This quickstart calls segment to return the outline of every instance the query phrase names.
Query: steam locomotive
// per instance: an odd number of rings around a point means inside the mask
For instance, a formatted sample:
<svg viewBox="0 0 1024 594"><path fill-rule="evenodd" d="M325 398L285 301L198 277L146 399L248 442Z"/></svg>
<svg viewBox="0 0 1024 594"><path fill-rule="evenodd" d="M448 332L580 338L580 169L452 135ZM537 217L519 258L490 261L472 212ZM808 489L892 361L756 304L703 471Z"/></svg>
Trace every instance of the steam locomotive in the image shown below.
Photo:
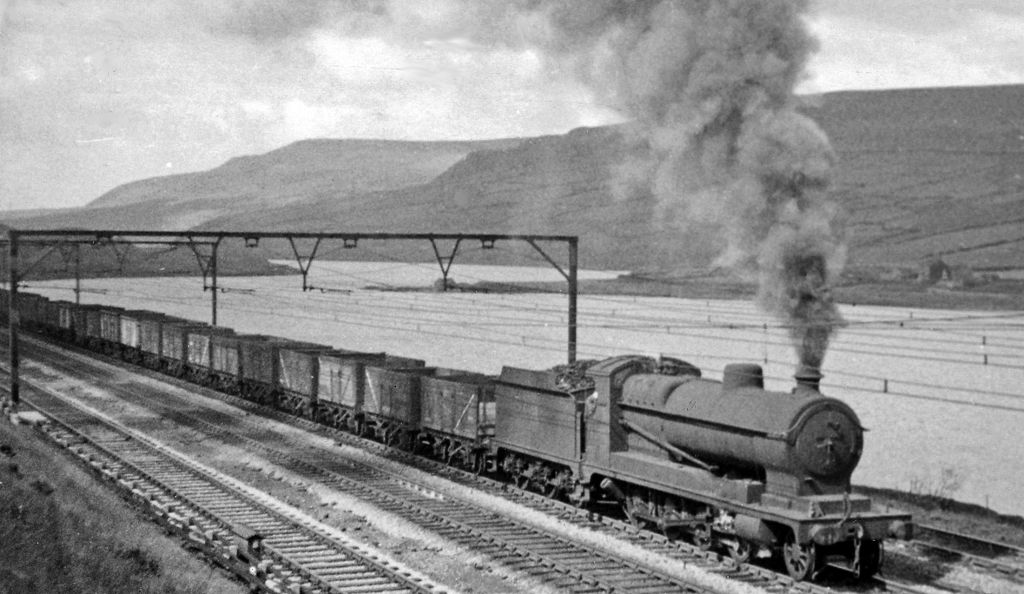
<svg viewBox="0 0 1024 594"><path fill-rule="evenodd" d="M237 334L232 330L152 312L53 300L30 293L19 293L16 307L24 328L208 386L469 469L499 475L524 487L582 506L616 505L633 522L729 555L740 562L769 555L779 558L796 580L811 579L827 564L839 565L864 578L878 572L883 560L883 538L911 538L910 515L873 509L870 498L850 492L851 476L862 454L864 430L855 412L842 401L821 395L817 370L800 369L792 392L764 391L762 368L751 364L728 364L722 382L705 379L697 368L679 359L622 355L576 367L534 370L505 366L498 377L428 366L424 361L381 353L357 352L270 336ZM7 321L8 296L0 293L0 319Z"/></svg>

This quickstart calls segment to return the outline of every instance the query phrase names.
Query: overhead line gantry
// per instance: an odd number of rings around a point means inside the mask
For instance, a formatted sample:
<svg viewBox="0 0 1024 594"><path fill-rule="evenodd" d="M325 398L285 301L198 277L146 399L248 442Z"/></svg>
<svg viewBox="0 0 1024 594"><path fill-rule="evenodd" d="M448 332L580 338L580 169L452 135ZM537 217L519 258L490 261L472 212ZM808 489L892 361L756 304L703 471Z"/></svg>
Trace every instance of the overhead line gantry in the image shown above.
<svg viewBox="0 0 1024 594"><path fill-rule="evenodd" d="M442 291L449 288L449 272L463 241L479 241L482 249L492 249L498 241L521 241L529 245L565 278L568 284L567 359L571 365L576 359L577 334L578 260L579 238L572 235L503 234L487 233L395 233L375 232L203 231L47 229L39 230L8 229L7 235L9 306L10 398L15 410L20 399L19 393L18 312L16 306L18 285L28 272L55 251L60 251L66 259L73 253L76 280L75 291L77 304L80 292L80 246L85 245L103 246L134 245L187 245L194 254L203 276L203 290L211 290L211 325L217 325L217 259L219 246L226 239L241 239L246 247L256 247L261 240L285 240L289 243L301 274L303 291L311 290L307 276L323 241L341 241L344 248L355 249L361 240L408 240L429 242L442 275ZM46 249L24 268L19 261L20 247L29 245L41 246ZM568 252L566 265L562 265L541 246L546 243L565 244ZM306 255L301 254L295 240L314 240L313 247ZM454 242L449 249L441 242Z"/></svg>

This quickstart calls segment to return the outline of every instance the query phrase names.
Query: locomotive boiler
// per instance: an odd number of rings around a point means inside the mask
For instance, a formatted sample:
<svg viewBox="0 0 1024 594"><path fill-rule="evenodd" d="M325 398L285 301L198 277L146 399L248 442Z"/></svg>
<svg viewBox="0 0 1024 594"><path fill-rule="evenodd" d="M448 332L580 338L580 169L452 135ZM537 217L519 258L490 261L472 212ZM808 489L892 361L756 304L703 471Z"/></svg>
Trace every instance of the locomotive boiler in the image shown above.
<svg viewBox="0 0 1024 594"><path fill-rule="evenodd" d="M762 371L758 365L732 364L725 367L723 382L710 381L692 375L670 376L654 374L636 374L625 379L619 404L622 424L656 446L669 445L690 456L690 461L700 466L764 482L766 497L797 497L809 495L841 494L849 489L851 475L859 460L863 444L863 430L854 411L840 400L825 397L818 392L815 372L804 369L798 375L798 387L789 393L765 392Z"/></svg>

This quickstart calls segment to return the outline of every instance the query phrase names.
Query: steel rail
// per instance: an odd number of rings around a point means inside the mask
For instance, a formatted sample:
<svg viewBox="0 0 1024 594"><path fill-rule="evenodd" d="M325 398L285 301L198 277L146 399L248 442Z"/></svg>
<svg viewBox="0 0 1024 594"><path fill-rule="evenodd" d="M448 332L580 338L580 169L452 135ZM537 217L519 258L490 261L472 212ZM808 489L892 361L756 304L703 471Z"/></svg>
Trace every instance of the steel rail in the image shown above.
<svg viewBox="0 0 1024 594"><path fill-rule="evenodd" d="M88 463L92 468L146 504L160 520L206 550L231 560L230 566L246 566L249 583L267 592L307 591L310 587L324 593L362 591L433 593L445 592L443 587L327 527L217 471L200 464L126 426L88 409L70 398L33 385L32 396L25 402L50 419L45 433Z"/></svg>
<svg viewBox="0 0 1024 594"><path fill-rule="evenodd" d="M919 548L957 556L971 566L1024 585L1024 549L1007 543L998 542L929 525L917 524L915 528L915 540L911 543Z"/></svg>

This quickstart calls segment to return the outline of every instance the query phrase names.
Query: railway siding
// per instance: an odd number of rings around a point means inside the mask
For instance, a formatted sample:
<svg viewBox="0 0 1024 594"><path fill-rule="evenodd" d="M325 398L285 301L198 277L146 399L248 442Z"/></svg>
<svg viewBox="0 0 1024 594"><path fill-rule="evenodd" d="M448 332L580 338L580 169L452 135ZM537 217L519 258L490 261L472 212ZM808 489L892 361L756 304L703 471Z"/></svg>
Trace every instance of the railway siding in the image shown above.
<svg viewBox="0 0 1024 594"><path fill-rule="evenodd" d="M113 482L144 504L158 521L206 553L212 559L266 592L314 591L325 592L387 592L440 593L450 590L405 566L249 486L193 460L97 412L53 393L34 391L26 401L46 414L48 421L40 424L46 434L81 458L100 475Z"/></svg>

